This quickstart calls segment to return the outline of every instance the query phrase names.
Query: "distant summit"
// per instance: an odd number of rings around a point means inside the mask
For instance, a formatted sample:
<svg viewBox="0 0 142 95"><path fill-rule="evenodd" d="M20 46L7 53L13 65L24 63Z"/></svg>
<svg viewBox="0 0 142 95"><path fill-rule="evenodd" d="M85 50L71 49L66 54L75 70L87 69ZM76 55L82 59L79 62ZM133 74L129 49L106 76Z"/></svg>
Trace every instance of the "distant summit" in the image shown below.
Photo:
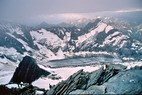
<svg viewBox="0 0 142 95"><path fill-rule="evenodd" d="M101 17L98 16L94 16L96 17L88 18L83 18L75 20L64 22L59 25L61 26L66 27L77 26L75 27L80 27L81 28L86 26L89 22L93 22L97 19Z"/></svg>

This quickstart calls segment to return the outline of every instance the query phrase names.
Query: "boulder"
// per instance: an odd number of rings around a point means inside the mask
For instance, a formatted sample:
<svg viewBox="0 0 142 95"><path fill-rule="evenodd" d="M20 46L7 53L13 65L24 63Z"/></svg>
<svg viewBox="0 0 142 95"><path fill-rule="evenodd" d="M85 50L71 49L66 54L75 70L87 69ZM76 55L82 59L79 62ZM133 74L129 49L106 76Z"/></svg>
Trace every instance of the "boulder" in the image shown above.
<svg viewBox="0 0 142 95"><path fill-rule="evenodd" d="M25 56L22 61L21 61L19 65L16 69L12 78L9 83L15 83L20 84L21 82L26 83L31 83L37 79L42 76L46 76L50 74L50 72L44 70L39 67L36 63L35 59L31 58L33 57Z"/></svg>

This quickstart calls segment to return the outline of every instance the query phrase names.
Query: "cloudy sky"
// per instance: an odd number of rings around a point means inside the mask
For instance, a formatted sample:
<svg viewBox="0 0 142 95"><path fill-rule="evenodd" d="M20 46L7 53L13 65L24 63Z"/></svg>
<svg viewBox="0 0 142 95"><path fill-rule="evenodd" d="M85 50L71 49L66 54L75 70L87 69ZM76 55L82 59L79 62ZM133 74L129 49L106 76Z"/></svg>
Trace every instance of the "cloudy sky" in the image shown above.
<svg viewBox="0 0 142 95"><path fill-rule="evenodd" d="M0 20L6 20L19 22L24 23L35 23L45 21L45 22L54 23L62 21L74 19L78 19L84 17L96 15L100 13L111 13L113 12L118 13L129 12L138 11L142 11L142 0L0 0Z"/></svg>

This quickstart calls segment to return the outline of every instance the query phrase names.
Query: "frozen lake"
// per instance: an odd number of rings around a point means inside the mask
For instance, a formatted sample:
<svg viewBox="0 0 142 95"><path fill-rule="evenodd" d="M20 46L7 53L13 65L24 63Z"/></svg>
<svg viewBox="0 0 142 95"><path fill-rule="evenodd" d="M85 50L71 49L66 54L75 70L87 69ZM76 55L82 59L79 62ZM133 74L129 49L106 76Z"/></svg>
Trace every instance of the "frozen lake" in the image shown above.
<svg viewBox="0 0 142 95"><path fill-rule="evenodd" d="M66 59L58 60L54 60L44 63L40 63L44 65L44 66L48 66L53 68L64 67L73 67L80 66L95 65L101 65L103 62L103 64L108 63L119 63L123 61L117 58L109 57L111 58L103 57L82 57L80 58L74 58Z"/></svg>

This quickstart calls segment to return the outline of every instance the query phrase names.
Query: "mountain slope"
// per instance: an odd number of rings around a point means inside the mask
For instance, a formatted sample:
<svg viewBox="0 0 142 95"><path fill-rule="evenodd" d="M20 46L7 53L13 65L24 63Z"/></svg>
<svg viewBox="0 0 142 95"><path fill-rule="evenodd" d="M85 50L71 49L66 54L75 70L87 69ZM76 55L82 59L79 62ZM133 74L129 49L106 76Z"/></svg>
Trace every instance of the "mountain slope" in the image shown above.
<svg viewBox="0 0 142 95"><path fill-rule="evenodd" d="M88 56L92 56L95 54L102 52L103 56L105 51L108 54L117 57L118 57L123 60L140 60L142 57L141 55L142 51L142 42L141 38L142 34L141 29L142 31L142 26L140 25L136 26L129 22L125 20L123 20L116 18L103 17L101 18L97 18L90 20L85 20L81 23L81 19L79 23L80 24L82 24L86 22L87 22L83 27L79 27L73 23L71 24L74 26L62 27L58 25L59 26L41 27L39 24L38 28L34 27L29 27L24 25L12 23L0 23L0 54L1 54L0 58L3 59L10 60L15 63L18 59L20 61L23 56L28 55L32 56L38 60L40 61L44 61L56 59L62 59L75 56L76 57L78 56L83 57Z"/></svg>

